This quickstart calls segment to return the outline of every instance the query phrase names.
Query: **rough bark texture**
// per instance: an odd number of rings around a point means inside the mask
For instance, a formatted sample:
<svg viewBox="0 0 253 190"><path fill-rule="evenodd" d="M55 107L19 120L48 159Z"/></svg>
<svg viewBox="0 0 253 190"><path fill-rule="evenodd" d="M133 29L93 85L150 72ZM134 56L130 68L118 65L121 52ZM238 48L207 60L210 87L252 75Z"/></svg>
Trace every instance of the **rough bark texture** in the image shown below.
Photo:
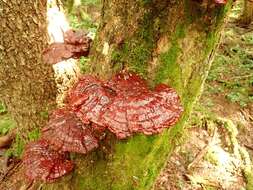
<svg viewBox="0 0 253 190"><path fill-rule="evenodd" d="M19 0L15 1L8 1L0 0L0 14L1 24L0 31L1 35L0 48L0 99L6 104L9 111L16 122L19 130L22 130L26 132L33 129L38 126L41 126L44 120L43 116L54 102L56 93L54 84L53 71L51 65L47 65L43 63L41 57L43 49L46 47L47 39L46 8L47 0L37 1L30 0L24 1Z"/></svg>
<svg viewBox="0 0 253 190"><path fill-rule="evenodd" d="M175 0L127 0L103 0L102 21L92 52L93 54L91 72L103 78L108 78L114 73L124 68L138 73L148 80L151 87L161 82L168 84L176 89L180 96L185 110L180 122L169 130L159 135L151 136L137 135L127 140L121 141L117 141L113 136L109 135L100 145L100 149L86 156L80 155L72 155L76 163L76 167L75 172L56 183L44 185L34 185L33 188L40 187L40 189L55 190L69 189L78 190L129 190L133 189L142 190L146 190L151 189L155 179L163 166L168 156L176 145L184 125L187 120L192 108L192 105L199 95L210 66L210 63L214 53L215 46L219 38L219 33L227 11L231 5L231 1L225 6L218 6L213 4L209 1L204 0L203 2L190 0L181 1Z"/></svg>
<svg viewBox="0 0 253 190"><path fill-rule="evenodd" d="M244 0L243 14L242 15L240 21L240 23L247 26L248 25L253 21L253 0Z"/></svg>

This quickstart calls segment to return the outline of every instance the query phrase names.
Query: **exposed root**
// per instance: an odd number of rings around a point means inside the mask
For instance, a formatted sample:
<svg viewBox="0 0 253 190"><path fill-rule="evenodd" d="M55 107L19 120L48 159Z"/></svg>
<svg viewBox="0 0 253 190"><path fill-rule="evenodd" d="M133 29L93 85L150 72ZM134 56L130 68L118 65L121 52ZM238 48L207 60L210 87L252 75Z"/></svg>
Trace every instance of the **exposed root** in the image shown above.
<svg viewBox="0 0 253 190"><path fill-rule="evenodd" d="M0 182L4 180L6 180L4 179L8 176L10 176L14 173L15 173L16 170L21 164L20 160L18 163L15 163L8 167L4 172L4 173L2 177L1 175ZM6 158L9 159L9 157Z"/></svg>
<svg viewBox="0 0 253 190"><path fill-rule="evenodd" d="M253 146L252 146L245 144L244 145L245 147L253 151Z"/></svg>
<svg viewBox="0 0 253 190"><path fill-rule="evenodd" d="M15 132L11 132L7 134L8 135L2 136L0 138L0 148L3 148L8 146L11 145L12 142L15 137Z"/></svg>
<svg viewBox="0 0 253 190"><path fill-rule="evenodd" d="M244 175L245 179L247 183L246 189L249 190L253 190L253 166L249 155L247 151L244 147L240 146L236 138L238 133L237 128L233 122L231 121L233 120L222 118L218 118L217 120L218 122L222 122L224 126L228 131L229 133L229 137L233 147L234 154L243 162L241 168L242 171Z"/></svg>

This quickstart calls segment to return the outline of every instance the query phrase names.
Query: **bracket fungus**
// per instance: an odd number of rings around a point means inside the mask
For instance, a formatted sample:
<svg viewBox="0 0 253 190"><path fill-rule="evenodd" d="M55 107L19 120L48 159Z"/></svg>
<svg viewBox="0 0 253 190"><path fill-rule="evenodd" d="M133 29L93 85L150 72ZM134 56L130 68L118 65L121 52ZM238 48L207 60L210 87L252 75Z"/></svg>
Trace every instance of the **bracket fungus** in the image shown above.
<svg viewBox="0 0 253 190"><path fill-rule="evenodd" d="M67 153L59 152L52 149L50 147L47 141L43 140L38 140L40 141L30 143L26 146L23 157L23 162L25 169L25 175L26 175L28 179L33 180L39 180L37 179L47 182L52 182L56 179L68 173L73 170L73 165L71 161L67 159Z"/></svg>
<svg viewBox="0 0 253 190"><path fill-rule="evenodd" d="M157 85L154 90L150 90L145 80L141 79L137 74L122 71L108 81L103 81L89 75L83 76L71 90L67 98L67 104L65 108L58 109L53 112L46 127L42 129L42 136L40 140L31 143L26 147L23 159L25 167L25 173L28 178L34 180L41 180L49 182L69 172L73 169L73 165L67 158L67 152L75 152L85 154L99 147L99 143L104 137L106 129L113 134L119 139L124 139L138 133L149 135L157 134L177 122L183 110L179 97L175 90L164 84Z"/></svg>
<svg viewBox="0 0 253 190"><path fill-rule="evenodd" d="M142 79L137 75L136 74L124 71L122 71L114 76L112 79L107 82L107 86L111 88L118 94L120 94L126 96L133 94L133 95L140 94L144 93L148 91L147 85L145 80Z"/></svg>
<svg viewBox="0 0 253 190"><path fill-rule="evenodd" d="M226 4L227 2L227 0L214 0L216 4Z"/></svg>
<svg viewBox="0 0 253 190"><path fill-rule="evenodd" d="M88 34L84 31L80 30L69 30L64 33L64 42L67 44L74 44L72 45L79 44L89 44L91 42L91 38L87 37Z"/></svg>
<svg viewBox="0 0 253 190"><path fill-rule="evenodd" d="M103 114L102 118L104 125L120 139L122 139L130 136L134 133L142 133L146 135L150 135L160 133L163 129L168 127L174 124L179 118L183 110L180 104L179 97L174 90L166 85L161 85L157 87L154 91L149 90L144 80L143 80L138 76L136 74L123 72L117 75L110 82L109 80L109 85L113 85L112 88L116 88L117 95L115 97L112 103L108 105L108 107Z"/></svg>
<svg viewBox="0 0 253 190"><path fill-rule="evenodd" d="M174 124L178 119L183 109L180 104L179 97L173 89L165 85L160 85L153 91L148 89L146 82L137 75L132 73L125 72L121 72L106 83L90 76L84 76L71 91L69 97L69 105L74 107L75 112L82 120L82 121L87 123L92 122L108 129L117 136L117 138L122 139L130 136L134 133L142 133L146 135L150 135L160 133L164 127L166 128Z"/></svg>
<svg viewBox="0 0 253 190"><path fill-rule="evenodd" d="M107 108L108 104L110 104L115 96L115 92L111 89L105 86L105 84L101 81L89 75L82 77L76 85L70 92L68 99L69 106L72 107L76 114L80 117L83 122L88 124L92 122L96 124L102 128L106 128L105 127L103 123L101 123L101 117L104 112Z"/></svg>
<svg viewBox="0 0 253 190"><path fill-rule="evenodd" d="M64 43L54 43L50 44L48 48L44 50L43 55L43 59L45 63L51 64L55 64L61 61L71 58L78 58L82 56L87 56L89 53L90 45L92 40L83 32L81 31L68 30L64 35Z"/></svg>
<svg viewBox="0 0 253 190"><path fill-rule="evenodd" d="M57 109L52 115L46 127L42 128L42 139L47 140L52 147L56 150L67 152L73 152L85 154L98 147L98 140L94 136L89 126L81 122L79 118L72 112L65 109Z"/></svg>

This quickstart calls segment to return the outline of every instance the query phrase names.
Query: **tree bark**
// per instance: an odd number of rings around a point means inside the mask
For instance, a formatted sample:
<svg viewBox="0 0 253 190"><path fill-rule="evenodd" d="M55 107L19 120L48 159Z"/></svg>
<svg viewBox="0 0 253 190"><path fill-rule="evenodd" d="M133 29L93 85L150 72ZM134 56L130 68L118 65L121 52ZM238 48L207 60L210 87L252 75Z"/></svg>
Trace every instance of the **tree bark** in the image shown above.
<svg viewBox="0 0 253 190"><path fill-rule="evenodd" d="M0 50L1 67L0 68L0 98L6 105L9 111L17 124L17 127L20 132L19 134L24 134L26 137L27 132L43 125L46 113L55 103L55 94L56 92L54 83L53 72L51 65L47 65L42 62L42 52L47 44L47 31L46 14L47 2L46 0L38 1L29 0L25 1L18 0L14 1L8 1L0 0L0 14L1 24L0 31L1 35Z"/></svg>
<svg viewBox="0 0 253 190"><path fill-rule="evenodd" d="M194 1L176 1L172 0L168 1L160 0L153 1L147 0L130 0L126 1L122 0L104 0L103 3L101 24L92 51L91 72L102 78L108 78L115 73L122 69L125 69L136 72L149 81L150 88L161 82L174 87L180 95L185 110L179 122L169 130L159 135L149 137L142 135L137 135L125 141L118 141L112 137L108 137L101 145L99 150L86 156L81 156L77 155L75 158L76 166L75 172L56 184L43 186L43 189L55 190L64 188L78 190L93 190L97 189L102 190L129 190L133 189L144 190L151 189L155 179L169 155L172 151L176 144L184 125L187 120L192 109L193 104L200 94L203 84L208 73L214 53L214 50L219 39L219 34L231 2L224 6L218 6L206 1L202 3Z"/></svg>
<svg viewBox="0 0 253 190"><path fill-rule="evenodd" d="M240 24L245 25L243 26L247 26L252 22L253 18L253 0L244 0L244 4L243 11L242 15L240 19Z"/></svg>
<svg viewBox="0 0 253 190"><path fill-rule="evenodd" d="M151 88L160 82L165 83L175 88L179 94L184 108L184 112L179 122L174 126L159 135L150 136L138 135L123 141L119 141L110 134L100 145L100 149L87 155L72 155L76 164L75 171L71 174L53 184L34 184L32 189L61 190L133 190L146 190L151 189L155 179L159 173L169 155L177 144L184 125L190 114L193 105L199 96L210 67L214 52L225 17L232 3L231 1L225 6L214 5L210 0L199 1L187 0L183 1L173 0L103 0L102 17L101 24L95 42L93 43L91 73L105 79L110 77L121 69L125 69L136 72L147 80Z"/></svg>

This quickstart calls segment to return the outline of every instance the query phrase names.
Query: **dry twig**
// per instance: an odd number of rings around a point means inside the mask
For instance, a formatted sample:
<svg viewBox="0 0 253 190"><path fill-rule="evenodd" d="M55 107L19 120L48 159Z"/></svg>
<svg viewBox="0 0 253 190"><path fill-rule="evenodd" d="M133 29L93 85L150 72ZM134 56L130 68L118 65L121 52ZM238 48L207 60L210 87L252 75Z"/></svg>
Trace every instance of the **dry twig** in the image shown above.
<svg viewBox="0 0 253 190"><path fill-rule="evenodd" d="M189 170L195 167L204 156L206 154L210 147L211 146L213 145L215 138L217 135L217 128L215 127L211 138L208 141L207 145L198 153L196 157L193 161L193 162L190 163L187 168Z"/></svg>

